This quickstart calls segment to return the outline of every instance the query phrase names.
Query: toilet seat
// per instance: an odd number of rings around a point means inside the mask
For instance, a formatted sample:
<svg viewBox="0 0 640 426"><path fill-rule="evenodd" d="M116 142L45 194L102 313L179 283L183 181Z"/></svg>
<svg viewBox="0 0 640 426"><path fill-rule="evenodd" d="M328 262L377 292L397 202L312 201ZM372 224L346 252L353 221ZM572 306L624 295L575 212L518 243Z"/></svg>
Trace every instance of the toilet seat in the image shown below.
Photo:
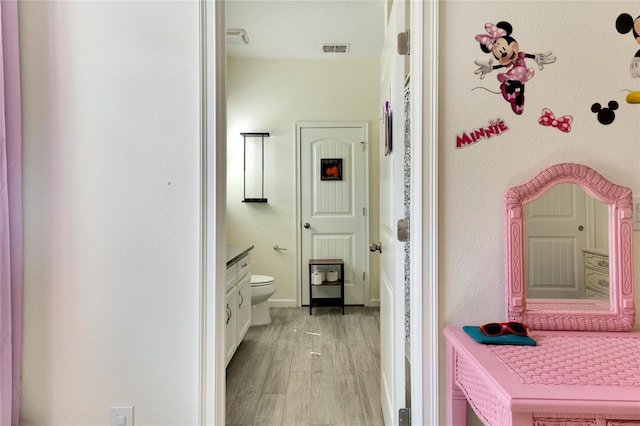
<svg viewBox="0 0 640 426"><path fill-rule="evenodd" d="M251 287L258 287L267 286L273 284L274 284L274 278L269 276L261 275L251 275Z"/></svg>

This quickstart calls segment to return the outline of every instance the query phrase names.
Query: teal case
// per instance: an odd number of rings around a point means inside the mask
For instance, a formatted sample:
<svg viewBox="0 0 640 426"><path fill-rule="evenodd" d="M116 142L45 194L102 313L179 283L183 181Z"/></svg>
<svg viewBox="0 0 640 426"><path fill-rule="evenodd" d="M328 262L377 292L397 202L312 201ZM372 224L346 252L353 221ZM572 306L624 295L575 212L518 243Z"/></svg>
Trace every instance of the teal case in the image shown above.
<svg viewBox="0 0 640 426"><path fill-rule="evenodd" d="M536 341L527 336L521 336L513 334L505 334L498 336L488 336L483 333L478 326L463 326L463 330L476 341L483 344L510 345L517 345L536 346Z"/></svg>

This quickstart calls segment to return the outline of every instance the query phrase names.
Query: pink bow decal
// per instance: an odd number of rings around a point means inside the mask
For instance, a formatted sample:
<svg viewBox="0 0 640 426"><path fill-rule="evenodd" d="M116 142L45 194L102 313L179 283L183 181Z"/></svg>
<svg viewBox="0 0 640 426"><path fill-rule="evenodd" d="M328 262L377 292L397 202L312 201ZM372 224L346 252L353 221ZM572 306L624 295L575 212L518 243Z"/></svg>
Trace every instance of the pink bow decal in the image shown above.
<svg viewBox="0 0 640 426"><path fill-rule="evenodd" d="M488 35L484 34L479 34L475 36L476 41L480 42L486 46L488 50L492 50L492 47L496 40L507 35L507 32L503 29L499 28L495 25L491 23L485 24L485 29Z"/></svg>
<svg viewBox="0 0 640 426"><path fill-rule="evenodd" d="M542 115L538 121L540 125L546 126L550 126L554 127L563 132L568 133L571 129L571 124L573 117L569 115L566 115L556 119L552 111L545 107L542 111Z"/></svg>

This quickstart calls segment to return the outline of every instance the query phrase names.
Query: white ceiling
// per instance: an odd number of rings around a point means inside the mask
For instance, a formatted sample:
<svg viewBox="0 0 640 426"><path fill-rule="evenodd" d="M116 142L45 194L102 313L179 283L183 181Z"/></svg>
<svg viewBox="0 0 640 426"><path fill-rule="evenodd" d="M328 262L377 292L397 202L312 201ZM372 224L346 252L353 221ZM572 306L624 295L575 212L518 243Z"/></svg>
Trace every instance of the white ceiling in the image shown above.
<svg viewBox="0 0 640 426"><path fill-rule="evenodd" d="M384 14L385 0L226 0L226 27L245 29L251 42L247 45L227 44L228 55L234 57L257 58L354 59L379 59L384 38ZM336 44L350 43L350 52L345 54L333 53L323 53L321 47L323 43Z"/></svg>

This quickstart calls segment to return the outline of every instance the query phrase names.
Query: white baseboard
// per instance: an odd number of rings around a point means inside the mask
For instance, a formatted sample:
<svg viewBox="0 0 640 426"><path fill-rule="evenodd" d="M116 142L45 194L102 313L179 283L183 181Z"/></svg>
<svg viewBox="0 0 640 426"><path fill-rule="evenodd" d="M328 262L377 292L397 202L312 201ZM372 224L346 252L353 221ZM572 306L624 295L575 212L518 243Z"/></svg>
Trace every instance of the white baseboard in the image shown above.
<svg viewBox="0 0 640 426"><path fill-rule="evenodd" d="M297 303L295 299L269 299L269 306L276 308L289 308L298 307ZM371 299L366 306L375 307L380 307L380 299Z"/></svg>
<svg viewBox="0 0 640 426"><path fill-rule="evenodd" d="M270 307L279 308L290 308L297 307L297 301L294 299L269 299L269 305Z"/></svg>

